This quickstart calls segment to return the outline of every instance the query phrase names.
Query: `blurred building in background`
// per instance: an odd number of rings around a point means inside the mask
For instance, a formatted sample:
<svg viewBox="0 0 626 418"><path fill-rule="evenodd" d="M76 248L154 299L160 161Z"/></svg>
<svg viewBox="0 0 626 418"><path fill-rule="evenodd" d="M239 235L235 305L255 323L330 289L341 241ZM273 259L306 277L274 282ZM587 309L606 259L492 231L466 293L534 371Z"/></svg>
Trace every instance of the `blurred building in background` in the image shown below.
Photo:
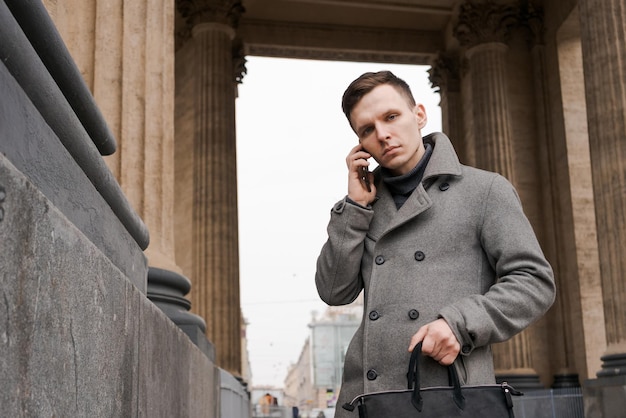
<svg viewBox="0 0 626 418"><path fill-rule="evenodd" d="M345 354L352 337L360 324L363 311L363 301L361 295L356 301L349 305L336 307L328 307L319 317L313 316L310 326L310 335L304 343L301 353L297 362L289 368L285 381L285 395L287 404L298 407L302 416L317 417L318 411L326 411L327 417L330 410L334 409L341 384Z"/></svg>

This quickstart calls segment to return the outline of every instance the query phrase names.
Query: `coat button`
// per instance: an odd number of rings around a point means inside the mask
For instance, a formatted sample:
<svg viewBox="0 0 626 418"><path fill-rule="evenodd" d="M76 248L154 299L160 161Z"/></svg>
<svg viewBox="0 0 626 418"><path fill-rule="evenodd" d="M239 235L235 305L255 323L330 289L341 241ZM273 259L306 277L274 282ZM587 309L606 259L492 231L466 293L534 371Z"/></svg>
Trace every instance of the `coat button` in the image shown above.
<svg viewBox="0 0 626 418"><path fill-rule="evenodd" d="M448 190L450 186L449 183L445 182L444 182L439 185L439 189L442 191L444 191Z"/></svg>
<svg viewBox="0 0 626 418"><path fill-rule="evenodd" d="M374 321L378 319L379 319L380 316L378 312L374 310L369 313L369 319Z"/></svg>
<svg viewBox="0 0 626 418"><path fill-rule="evenodd" d="M373 369L369 369L367 373L367 379L370 380L374 380L376 379L378 375L377 372Z"/></svg>
<svg viewBox="0 0 626 418"><path fill-rule="evenodd" d="M375 259L375 263L378 265L382 265L385 261L385 258L381 255L377 255Z"/></svg>
<svg viewBox="0 0 626 418"><path fill-rule="evenodd" d="M345 201L341 201L337 203L334 205L333 210L335 213L342 213L344 209L345 205Z"/></svg>
<svg viewBox="0 0 626 418"><path fill-rule="evenodd" d="M416 251L414 255L416 261L423 261L425 258L425 254L421 251Z"/></svg>
<svg viewBox="0 0 626 418"><path fill-rule="evenodd" d="M408 313L409 318L413 320L417 319L419 316L419 312L415 309L411 309Z"/></svg>
<svg viewBox="0 0 626 418"><path fill-rule="evenodd" d="M462 348L462 353L465 354L469 354L471 351L471 346L468 344L464 344Z"/></svg>

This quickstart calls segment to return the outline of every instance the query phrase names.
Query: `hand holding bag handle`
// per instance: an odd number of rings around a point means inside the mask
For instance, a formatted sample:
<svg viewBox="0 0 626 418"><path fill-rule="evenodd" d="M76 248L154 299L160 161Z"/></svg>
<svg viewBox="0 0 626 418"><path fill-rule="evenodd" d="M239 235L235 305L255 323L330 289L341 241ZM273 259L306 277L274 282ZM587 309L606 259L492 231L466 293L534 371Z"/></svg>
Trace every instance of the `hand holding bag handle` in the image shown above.
<svg viewBox="0 0 626 418"><path fill-rule="evenodd" d="M409 369L407 374L408 388L412 390L411 402L416 409L421 412L423 407L423 400L420 391L419 359L421 356L422 342L420 342L414 348L410 358ZM465 408L465 399L462 393L459 378L454 364L451 365L447 366L449 383L453 388L453 399L456 405L462 410Z"/></svg>
<svg viewBox="0 0 626 418"><path fill-rule="evenodd" d="M451 418L468 417L493 418L514 417L512 395L523 395L504 382L500 384L468 385L462 387L454 365L447 366L449 386L420 387L420 372L419 367L422 351L421 342L414 349L410 357L409 368L407 375L408 389L402 390L387 390L362 394L357 396L350 402L345 404L342 408L353 412L358 401L359 418L418 418ZM450 398L455 401L450 403Z"/></svg>

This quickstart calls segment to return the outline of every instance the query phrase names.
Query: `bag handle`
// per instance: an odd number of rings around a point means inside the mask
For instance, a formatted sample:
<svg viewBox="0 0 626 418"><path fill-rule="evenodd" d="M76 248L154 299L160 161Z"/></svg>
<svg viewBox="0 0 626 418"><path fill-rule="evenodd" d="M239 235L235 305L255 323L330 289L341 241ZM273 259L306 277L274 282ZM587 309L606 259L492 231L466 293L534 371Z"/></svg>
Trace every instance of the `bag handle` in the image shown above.
<svg viewBox="0 0 626 418"><path fill-rule="evenodd" d="M421 357L422 345L422 341L415 346L412 352L409 363L409 367L407 375L408 388L413 390L411 401L414 407L421 412L423 407L423 401L420 391L419 357ZM456 405L462 410L465 408L465 399L462 394L460 381L454 364L451 365L447 366L449 385L453 387L453 399Z"/></svg>

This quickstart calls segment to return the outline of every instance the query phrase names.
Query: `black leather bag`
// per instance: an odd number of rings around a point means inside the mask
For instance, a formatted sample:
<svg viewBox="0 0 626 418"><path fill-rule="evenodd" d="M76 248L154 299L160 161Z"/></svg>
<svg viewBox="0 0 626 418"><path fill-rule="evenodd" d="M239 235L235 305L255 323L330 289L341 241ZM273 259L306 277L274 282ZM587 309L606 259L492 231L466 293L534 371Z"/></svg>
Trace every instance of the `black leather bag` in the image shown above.
<svg viewBox="0 0 626 418"><path fill-rule="evenodd" d="M456 370L453 365L448 366L448 373L450 386L420 388L419 361L421 354L421 342L414 349L410 359L407 377L408 383L408 390L394 390L364 394L358 396L349 403L345 404L342 408L352 411L358 406L358 418L450 418L454 417L477 418L514 418L512 395L523 395L506 383L489 385L461 386Z"/></svg>

